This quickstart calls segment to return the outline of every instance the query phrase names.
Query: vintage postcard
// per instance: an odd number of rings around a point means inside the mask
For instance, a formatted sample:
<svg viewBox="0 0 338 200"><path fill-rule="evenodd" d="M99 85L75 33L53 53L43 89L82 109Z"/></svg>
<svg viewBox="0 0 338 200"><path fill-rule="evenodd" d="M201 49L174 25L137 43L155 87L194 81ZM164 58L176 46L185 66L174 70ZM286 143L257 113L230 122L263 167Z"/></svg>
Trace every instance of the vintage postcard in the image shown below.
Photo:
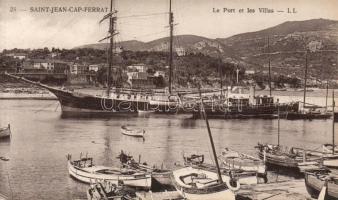
<svg viewBox="0 0 338 200"><path fill-rule="evenodd" d="M85 199L92 200L162 200L166 199L209 200L317 199L321 200L338 199L337 171L338 165L337 131L338 109L335 105L338 85L338 0L92 0L0 0L0 200L38 199L55 200Z"/></svg>

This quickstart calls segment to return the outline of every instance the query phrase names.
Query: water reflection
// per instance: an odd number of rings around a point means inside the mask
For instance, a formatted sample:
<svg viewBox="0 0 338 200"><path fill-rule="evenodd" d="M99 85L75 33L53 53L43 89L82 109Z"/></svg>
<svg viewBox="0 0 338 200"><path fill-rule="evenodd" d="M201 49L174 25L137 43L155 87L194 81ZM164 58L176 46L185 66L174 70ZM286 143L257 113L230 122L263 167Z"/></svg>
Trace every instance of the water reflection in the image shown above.
<svg viewBox="0 0 338 200"><path fill-rule="evenodd" d="M6 124L10 122L13 129L13 136L10 142L0 142L0 156L5 155L9 157L11 161L4 163L0 161L0 193L10 194L6 177L8 172L15 199L72 199L85 197L86 185L75 181L69 177L67 169L66 154L72 154L74 159L78 158L81 152L86 155L94 157L94 162L98 164L116 165L120 162L116 158L122 149L136 158L141 154L141 162L145 161L150 165L160 166L163 162L165 166L173 167L176 162L183 163L182 154L186 153L205 154L206 160L211 162L211 151L204 120L195 120L189 119L185 116L177 119L175 115L164 117L141 117L77 118L68 118L60 117L60 113L54 111L55 107L47 107L52 103L48 101L1 101L0 106L1 113L0 118L0 124ZM234 120L210 120L211 129L215 142L216 150L219 154L223 148L227 147L255 155L254 146L259 142L277 143L277 120L266 120L258 119ZM323 143L331 142L332 134L331 120L295 121L281 120L280 136L281 144L304 147L311 149L317 148ZM146 130L145 140L129 137L121 134L120 127L126 123ZM37 113L34 112L42 108L46 108Z"/></svg>

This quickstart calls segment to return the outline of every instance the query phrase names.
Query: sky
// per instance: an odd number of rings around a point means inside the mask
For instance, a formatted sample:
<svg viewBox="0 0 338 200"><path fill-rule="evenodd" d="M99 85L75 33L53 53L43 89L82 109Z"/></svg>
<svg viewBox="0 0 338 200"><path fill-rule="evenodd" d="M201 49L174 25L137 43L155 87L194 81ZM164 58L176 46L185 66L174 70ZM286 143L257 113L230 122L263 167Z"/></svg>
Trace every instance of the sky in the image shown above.
<svg viewBox="0 0 338 200"><path fill-rule="evenodd" d="M96 43L107 35L108 26L107 22L98 24L102 17L106 14L110 7L110 0L0 0L0 50L16 48L41 48L45 47L72 48L80 45ZM212 38L225 38L240 33L256 31L271 27L287 21L296 21L320 18L338 20L338 0L172 0L172 8L174 15L174 35L191 34ZM118 35L115 41L137 40L146 42L169 35L168 20L169 0L114 0L114 6L117 11L117 25ZM267 8L274 11L271 13L260 13L258 8ZM291 12L294 8L296 13L287 13L288 7ZM248 9L254 9L255 13L248 13ZM40 9L48 6L48 11ZM65 9L61 12L54 12L54 7L58 11ZM240 9L244 10L240 14ZM99 8L94 10L92 7Z"/></svg>

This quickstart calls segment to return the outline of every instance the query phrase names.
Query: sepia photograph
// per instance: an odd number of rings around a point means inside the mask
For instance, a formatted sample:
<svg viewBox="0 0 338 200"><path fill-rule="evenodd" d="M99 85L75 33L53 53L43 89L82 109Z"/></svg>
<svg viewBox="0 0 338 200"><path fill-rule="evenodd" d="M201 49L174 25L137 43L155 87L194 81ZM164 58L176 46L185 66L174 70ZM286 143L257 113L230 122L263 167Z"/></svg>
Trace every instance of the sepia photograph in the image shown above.
<svg viewBox="0 0 338 200"><path fill-rule="evenodd" d="M338 97L338 0L100 0L0 0L0 200L285 200L338 200L338 141L337 137L338 107L334 104Z"/></svg>

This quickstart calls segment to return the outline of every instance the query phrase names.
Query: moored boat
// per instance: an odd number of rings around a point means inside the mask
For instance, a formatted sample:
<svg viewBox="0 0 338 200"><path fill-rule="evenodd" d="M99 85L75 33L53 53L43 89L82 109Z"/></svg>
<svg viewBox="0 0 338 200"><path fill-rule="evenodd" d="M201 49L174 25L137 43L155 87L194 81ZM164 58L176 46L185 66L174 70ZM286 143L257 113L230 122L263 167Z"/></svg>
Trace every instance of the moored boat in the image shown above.
<svg viewBox="0 0 338 200"><path fill-rule="evenodd" d="M224 148L224 149L221 154L220 159L223 164L223 166L230 170L242 170L245 172L254 172L258 175L256 176L264 178L264 181L266 184L267 180L267 176L266 167L263 161L258 158L242 153L240 153L236 151L231 150L228 148Z"/></svg>
<svg viewBox="0 0 338 200"><path fill-rule="evenodd" d="M332 114L331 114L327 112L287 112L286 115L286 119L291 120L304 119L308 120L319 119L327 119L331 118Z"/></svg>
<svg viewBox="0 0 338 200"><path fill-rule="evenodd" d="M311 196L313 198L318 198L324 186L324 193L322 198L320 199L325 200L338 200L338 175L333 173L326 169L320 169L318 170L310 170L305 172L305 182L306 188L308 192Z"/></svg>
<svg viewBox="0 0 338 200"><path fill-rule="evenodd" d="M322 154L319 152L313 152L298 148L269 144L263 144L257 143L259 144L255 147L258 148L258 154L259 158L263 160L266 164L271 166L284 168L294 170L294 172L299 172L303 168L307 166L311 166L318 165L322 160Z"/></svg>
<svg viewBox="0 0 338 200"><path fill-rule="evenodd" d="M101 181L105 180L117 185L121 182L125 185L138 188L147 189L151 188L151 177L150 173L138 172L134 170L117 168L102 166L94 166L92 158L80 158L82 159L71 161L71 155L67 155L68 162L68 171L71 176L76 179L85 183L90 183L96 180Z"/></svg>
<svg viewBox="0 0 338 200"><path fill-rule="evenodd" d="M232 190L229 189L228 185L230 185L230 179L224 180L227 182L220 183L218 180L217 173L191 167L186 167L178 170L174 170L172 176L172 181L176 189L181 195L185 197L189 200L198 200L202 199L215 200L223 200L221 199L228 200L235 199L235 195Z"/></svg>
<svg viewBox="0 0 338 200"><path fill-rule="evenodd" d="M145 131L144 129L133 129L130 127L124 125L122 126L121 127L121 133L125 135L136 137L144 137Z"/></svg>
<svg viewBox="0 0 338 200"><path fill-rule="evenodd" d="M201 93L199 91L202 115L205 120L208 132L209 138L216 167L216 173L208 170L192 167L187 167L175 170L172 172L171 177L173 184L177 191L184 197L190 200L198 200L202 199L215 200L234 200L235 196L234 191L240 190L240 185L238 181L233 179L231 176L225 176L221 174L221 170L219 165L215 148L206 112L205 112L203 100Z"/></svg>
<svg viewBox="0 0 338 200"><path fill-rule="evenodd" d="M96 179L95 183L92 183L87 191L87 199L90 200L107 200L111 199L112 200L127 200L132 199L131 195L127 194L129 193L125 191L124 192L123 187L118 187L118 186L107 181L104 181L98 182Z"/></svg>
<svg viewBox="0 0 338 200"><path fill-rule="evenodd" d="M0 128L0 139L3 138L10 138L11 134L10 124L9 123L7 127Z"/></svg>
<svg viewBox="0 0 338 200"><path fill-rule="evenodd" d="M156 186L153 184L159 184L161 188L163 186L167 187L172 186L171 180L170 178L171 170L167 169L164 169L163 166L161 168L148 166L146 162L142 163L141 164L140 159L137 163L132 156L125 154L122 150L118 158L123 166L124 167L144 172L151 173L152 179L152 186Z"/></svg>

